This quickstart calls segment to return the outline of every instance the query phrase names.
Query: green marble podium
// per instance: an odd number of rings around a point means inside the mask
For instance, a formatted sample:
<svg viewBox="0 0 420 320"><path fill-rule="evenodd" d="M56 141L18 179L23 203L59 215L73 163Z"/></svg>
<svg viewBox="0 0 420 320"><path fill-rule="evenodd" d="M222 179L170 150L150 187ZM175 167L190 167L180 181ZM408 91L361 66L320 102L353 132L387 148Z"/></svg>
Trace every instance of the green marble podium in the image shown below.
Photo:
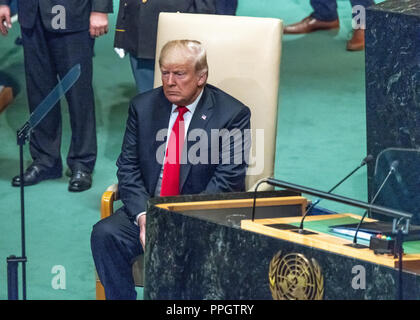
<svg viewBox="0 0 420 320"><path fill-rule="evenodd" d="M420 115L420 0L388 0L370 7L366 10L366 99L367 153L372 155L378 160L368 164L368 183L369 199L372 199L390 168L392 161L399 161L398 172L398 178L389 181L375 202L379 205L408 212L415 214L411 223L420 224L420 154L420 127L419 123Z"/></svg>
<svg viewBox="0 0 420 320"><path fill-rule="evenodd" d="M303 211L306 206L306 199L294 193L271 192L258 194L255 220L251 221L253 198L253 193L243 193L203 196L187 196L153 199L149 204L147 223L147 246L145 256L145 276L144 299L196 299L227 300L288 298L315 299L395 299L397 295L398 272L396 259L389 255L376 255L369 249L357 249L346 246L353 239L334 235L328 232L329 225L353 223L359 220L357 215L345 214L317 215L306 217L305 228L317 234L306 236L271 226L284 223L298 225ZM420 242L413 241L404 243L403 299L420 299ZM286 260L292 258L292 264L288 265ZM240 222L231 219L240 216Z"/></svg>

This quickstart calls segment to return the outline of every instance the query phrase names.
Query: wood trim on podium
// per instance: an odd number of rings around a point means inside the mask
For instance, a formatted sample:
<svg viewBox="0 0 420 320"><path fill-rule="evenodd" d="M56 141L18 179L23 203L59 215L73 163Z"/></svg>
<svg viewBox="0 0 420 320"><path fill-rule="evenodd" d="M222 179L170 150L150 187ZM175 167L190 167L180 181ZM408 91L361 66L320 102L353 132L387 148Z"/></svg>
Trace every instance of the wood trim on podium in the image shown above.
<svg viewBox="0 0 420 320"><path fill-rule="evenodd" d="M391 255L378 255L368 248L359 249L344 245L352 243L352 241L328 234L318 232L309 228L304 228L317 233L304 235L288 230L280 230L269 226L266 224L281 224L300 223L299 217L288 217L286 218L278 218L251 220L242 220L241 224L241 228L247 230L292 242L330 252L363 260L393 268L398 268L398 259ZM403 258L403 269L409 271L420 274L420 254L405 254ZM337 214L333 215L308 216L305 221L316 221L349 217L359 219L362 217L354 214ZM366 221L375 221L371 219L366 219Z"/></svg>
<svg viewBox="0 0 420 320"><path fill-rule="evenodd" d="M177 212L192 210L215 209L233 208L252 207L254 199L250 198L245 199L226 200L210 201L199 201L193 202L173 203L169 203L159 204L155 206L161 208L168 210ZM259 198L256 199L256 206L265 206L288 205L302 205L302 215L304 214L307 203L307 199L303 197L299 196L292 196L288 197Z"/></svg>

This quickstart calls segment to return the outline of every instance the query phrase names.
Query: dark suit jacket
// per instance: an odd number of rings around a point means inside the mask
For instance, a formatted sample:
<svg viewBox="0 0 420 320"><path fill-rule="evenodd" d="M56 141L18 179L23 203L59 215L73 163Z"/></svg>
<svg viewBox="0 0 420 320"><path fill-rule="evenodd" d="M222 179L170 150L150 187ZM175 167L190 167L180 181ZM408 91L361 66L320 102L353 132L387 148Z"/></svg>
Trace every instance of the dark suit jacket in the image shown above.
<svg viewBox="0 0 420 320"><path fill-rule="evenodd" d="M180 186L181 194L215 193L245 190L245 178L249 148L244 146L244 139L239 140L219 138L211 138L211 129L227 129L230 133L234 129L238 129L242 132L250 127L250 110L240 102L222 91L210 85L206 85L189 126L187 135L195 129L202 129L203 135L193 141L185 141L184 146L184 152L197 151L197 141L204 142L201 155L207 155L207 162L192 164L190 159L185 163L181 161L180 178ZM133 219L137 214L146 210L146 203L149 198L153 197L161 170L164 155L159 153L159 148L163 153L165 142L156 140L158 131L162 129L167 130L172 105L164 95L162 86L135 97L130 104L128 120L121 153L117 161L119 189L120 197L124 204L124 211ZM225 164L221 161L211 161L211 146L216 152L216 158L222 159L221 151L225 150L226 144L230 144L229 163ZM238 149L242 154L242 162L234 161L234 153L238 154Z"/></svg>
<svg viewBox="0 0 420 320"><path fill-rule="evenodd" d="M212 14L216 12L215 0L149 0L144 3L140 0L120 0L119 10L117 20L114 46L118 48L122 48L139 58L155 59L156 42L157 34L158 18L160 12L172 12L195 13L205 13Z"/></svg>
<svg viewBox="0 0 420 320"><path fill-rule="evenodd" d="M21 27L26 28L32 28L34 25L38 9L39 8L44 27L49 31L62 33L80 31L89 29L89 19L91 11L109 13L113 12L113 4L112 0L30 0L18 0L18 16ZM66 29L54 29L52 25L52 19L57 16L57 12L53 13L53 7L59 5L65 7L65 15ZM0 0L0 4L9 4L11 0Z"/></svg>

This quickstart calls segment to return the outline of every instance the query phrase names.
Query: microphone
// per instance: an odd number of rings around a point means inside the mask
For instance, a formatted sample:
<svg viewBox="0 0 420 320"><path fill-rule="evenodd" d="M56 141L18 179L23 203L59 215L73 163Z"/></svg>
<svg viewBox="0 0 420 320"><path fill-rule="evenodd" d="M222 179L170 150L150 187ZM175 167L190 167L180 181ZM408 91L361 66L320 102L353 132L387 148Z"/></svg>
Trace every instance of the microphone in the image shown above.
<svg viewBox="0 0 420 320"><path fill-rule="evenodd" d="M327 192L328 194L335 190L335 189L345 181L357 171L362 167L374 159L375 158L371 155L367 155L361 162L359 166L358 166L353 170L346 176ZM301 220L300 226L296 232L297 232L301 234L313 234L313 232L305 231L303 228L303 224L306 217L310 212L321 200L322 199L318 199L310 205L305 212Z"/></svg>
<svg viewBox="0 0 420 320"><path fill-rule="evenodd" d="M398 160L394 160L391 164L390 168L387 175L382 183L380 187L374 196L370 204L373 204L391 175L396 172L399 162ZM350 246L357 248L364 248L365 246L357 244L357 235L362 223L364 220L366 216L371 210L369 209L368 211L367 209L359 222L354 235L353 242Z"/></svg>
<svg viewBox="0 0 420 320"><path fill-rule="evenodd" d="M395 172L399 164L399 162L400 161L396 160L394 161L393 161L391 165L390 170L392 173Z"/></svg>

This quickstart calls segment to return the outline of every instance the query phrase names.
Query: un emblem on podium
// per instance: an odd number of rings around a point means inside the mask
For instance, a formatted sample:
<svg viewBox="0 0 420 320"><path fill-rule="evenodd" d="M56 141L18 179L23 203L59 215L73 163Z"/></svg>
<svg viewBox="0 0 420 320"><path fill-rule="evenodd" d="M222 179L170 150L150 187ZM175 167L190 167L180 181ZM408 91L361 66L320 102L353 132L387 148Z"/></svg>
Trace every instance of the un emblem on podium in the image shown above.
<svg viewBox="0 0 420 320"><path fill-rule="evenodd" d="M292 253L282 256L282 252L280 250L273 258L270 263L269 270L269 284L273 299L278 300L319 300L323 299L324 289L324 279L319 265L315 259L308 260L303 254Z"/></svg>

